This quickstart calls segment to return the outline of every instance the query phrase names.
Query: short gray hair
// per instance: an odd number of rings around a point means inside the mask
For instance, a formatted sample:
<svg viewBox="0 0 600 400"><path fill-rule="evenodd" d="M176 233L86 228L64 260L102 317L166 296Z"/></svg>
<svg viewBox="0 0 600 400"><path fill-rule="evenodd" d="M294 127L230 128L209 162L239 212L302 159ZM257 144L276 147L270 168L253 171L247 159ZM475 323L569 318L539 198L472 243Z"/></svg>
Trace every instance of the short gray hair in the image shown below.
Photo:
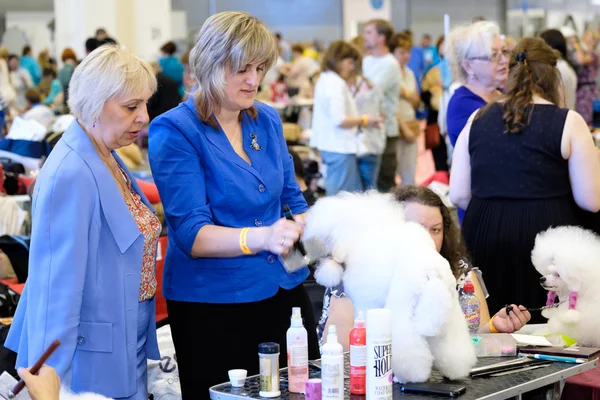
<svg viewBox="0 0 600 400"><path fill-rule="evenodd" d="M196 43L190 54L190 66L193 74L199 85L199 90L196 100L196 107L202 121L210 123L210 116L219 111L226 99L225 90L225 72L228 67L233 73L244 69L250 62L257 62L264 65L264 72L268 71L275 63L279 53L276 40L273 35L262 22L247 13L239 12L222 12L213 15L206 20L201 29Z"/></svg>
<svg viewBox="0 0 600 400"><path fill-rule="evenodd" d="M69 84L69 94L68 105L72 114L85 125L91 125L99 116L105 103L109 100L122 96L134 95L146 90L152 93L156 92L157 82L154 72L148 64L130 52L113 45L102 45L85 57L81 63L75 69Z"/></svg>
<svg viewBox="0 0 600 400"><path fill-rule="evenodd" d="M495 37L500 35L500 28L495 22L489 21L480 21L471 24L454 28L450 33L448 39L445 44L446 48L445 53L453 68L455 75L461 82L466 83L468 76L462 65L464 61L471 57L478 56L487 56L491 55L492 49L492 41Z"/></svg>

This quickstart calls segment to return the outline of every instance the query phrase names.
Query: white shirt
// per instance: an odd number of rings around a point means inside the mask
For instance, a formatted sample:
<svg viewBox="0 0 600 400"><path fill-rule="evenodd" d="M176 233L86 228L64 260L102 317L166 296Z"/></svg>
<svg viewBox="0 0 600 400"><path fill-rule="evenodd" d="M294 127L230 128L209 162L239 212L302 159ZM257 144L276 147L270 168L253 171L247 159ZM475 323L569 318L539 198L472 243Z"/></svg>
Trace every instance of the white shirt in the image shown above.
<svg viewBox="0 0 600 400"><path fill-rule="evenodd" d="M577 81L577 77L576 73L566 60L560 58L557 63L557 68L560 73L564 87L564 91L566 107L572 110L576 110L576 101Z"/></svg>
<svg viewBox="0 0 600 400"><path fill-rule="evenodd" d="M347 154L356 154L358 149L357 128L343 128L339 126L348 116L359 117L355 101L345 81L336 73L332 71L326 71L321 73L315 87L311 138L310 139L310 146L319 150Z"/></svg>
<svg viewBox="0 0 600 400"><path fill-rule="evenodd" d="M414 93L417 92L417 82L415 76L413 72L409 67L405 66L404 68L400 68L401 78L400 80L401 84L400 83L401 88L410 93ZM398 104L398 111L400 118L404 121L412 121L416 119L416 112L411 102L404 98L399 97Z"/></svg>
<svg viewBox="0 0 600 400"><path fill-rule="evenodd" d="M399 135L396 117L396 113L400 89L401 74L399 64L392 54L388 53L387 55L381 57L369 56L365 57L362 64L363 70L363 75L375 84L384 97L384 102L386 113L384 124L387 137L396 137Z"/></svg>
<svg viewBox="0 0 600 400"><path fill-rule="evenodd" d="M43 104L37 104L23 114L22 117L25 120L33 120L38 122L46 128L49 133L55 120L55 116L51 109L47 106Z"/></svg>

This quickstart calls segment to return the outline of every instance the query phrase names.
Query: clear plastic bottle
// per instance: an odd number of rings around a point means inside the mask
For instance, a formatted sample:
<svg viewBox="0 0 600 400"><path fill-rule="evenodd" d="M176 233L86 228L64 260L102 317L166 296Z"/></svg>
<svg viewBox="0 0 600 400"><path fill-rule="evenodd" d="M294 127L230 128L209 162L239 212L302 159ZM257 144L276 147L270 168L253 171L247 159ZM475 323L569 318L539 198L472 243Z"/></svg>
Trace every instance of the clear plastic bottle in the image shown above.
<svg viewBox="0 0 600 400"><path fill-rule="evenodd" d="M480 315L480 303L474 292L474 286L471 280L469 278L465 283L463 289L463 294L460 296L459 301L467 323L470 334L474 336L479 335Z"/></svg>
<svg viewBox="0 0 600 400"><path fill-rule="evenodd" d="M336 329L336 325L331 325L328 330L327 341L322 347L322 367L321 371L322 387L322 400L344 400L344 364L343 347L338 341Z"/></svg>
<svg viewBox="0 0 600 400"><path fill-rule="evenodd" d="M288 371L289 391L293 393L304 393L306 382L309 376L308 371L308 341L307 332L303 325L301 310L300 306L292 308L291 325L287 332L287 351Z"/></svg>

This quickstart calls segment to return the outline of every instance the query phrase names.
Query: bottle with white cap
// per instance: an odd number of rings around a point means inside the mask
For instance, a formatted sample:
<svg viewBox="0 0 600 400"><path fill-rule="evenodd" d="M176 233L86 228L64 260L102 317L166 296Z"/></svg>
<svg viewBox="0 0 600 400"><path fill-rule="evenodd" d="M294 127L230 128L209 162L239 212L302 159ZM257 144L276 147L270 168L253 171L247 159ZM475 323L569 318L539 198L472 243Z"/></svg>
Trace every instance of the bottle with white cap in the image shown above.
<svg viewBox="0 0 600 400"><path fill-rule="evenodd" d="M366 400L392 400L393 396L392 375L392 336L391 332L392 322L392 314L390 310L386 309L372 309L367 311L366 328L366 341L367 357L366 380Z"/></svg>
<svg viewBox="0 0 600 400"><path fill-rule="evenodd" d="M344 400L344 362L343 347L338 341L336 329L336 325L330 325L328 330L327 341L322 347L321 373L322 385L322 400Z"/></svg>
<svg viewBox="0 0 600 400"><path fill-rule="evenodd" d="M306 382L309 376L308 371L308 341L307 332L303 325L301 311L301 307L292 307L291 325L287 332L287 351L289 391L292 393L304 393Z"/></svg>

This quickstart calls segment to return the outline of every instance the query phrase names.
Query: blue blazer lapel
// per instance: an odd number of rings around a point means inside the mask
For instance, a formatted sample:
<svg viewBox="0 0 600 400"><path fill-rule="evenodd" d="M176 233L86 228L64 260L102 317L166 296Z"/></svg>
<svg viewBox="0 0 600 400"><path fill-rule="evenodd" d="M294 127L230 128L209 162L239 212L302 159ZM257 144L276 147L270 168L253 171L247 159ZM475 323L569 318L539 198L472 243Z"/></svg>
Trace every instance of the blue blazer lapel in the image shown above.
<svg viewBox="0 0 600 400"><path fill-rule="evenodd" d="M121 252L125 253L141 234L139 228L122 196L120 191L110 171L97 152L91 140L76 119L63 135L62 140L87 163L95 178L103 213L111 231ZM136 181L135 186L139 193L139 187ZM117 161L123 165L121 160L118 157ZM125 166L124 170L130 173ZM145 199L142 193L141 197ZM134 179L131 180L133 185Z"/></svg>
<svg viewBox="0 0 600 400"><path fill-rule="evenodd" d="M216 129L204 123L205 129L205 135L209 142L229 160L233 162L241 168L252 174L262 181L262 179L254 162L259 160L260 157L252 157L251 152L257 152L249 148L251 141L248 136L252 133L243 127L248 123L248 120L255 124L256 122L244 114L242 122L242 134L243 146L253 165L251 166L236 153L230 143L225 134L221 128ZM191 94L186 102L186 104L194 114L197 117L193 98L192 98Z"/></svg>
<svg viewBox="0 0 600 400"><path fill-rule="evenodd" d="M262 169L265 162L266 155L269 142L267 137L269 137L262 126L254 119L244 113L242 123L242 133L243 147L251 160L253 169L260 174L262 173ZM253 146L253 136L255 137L254 144L257 146Z"/></svg>

